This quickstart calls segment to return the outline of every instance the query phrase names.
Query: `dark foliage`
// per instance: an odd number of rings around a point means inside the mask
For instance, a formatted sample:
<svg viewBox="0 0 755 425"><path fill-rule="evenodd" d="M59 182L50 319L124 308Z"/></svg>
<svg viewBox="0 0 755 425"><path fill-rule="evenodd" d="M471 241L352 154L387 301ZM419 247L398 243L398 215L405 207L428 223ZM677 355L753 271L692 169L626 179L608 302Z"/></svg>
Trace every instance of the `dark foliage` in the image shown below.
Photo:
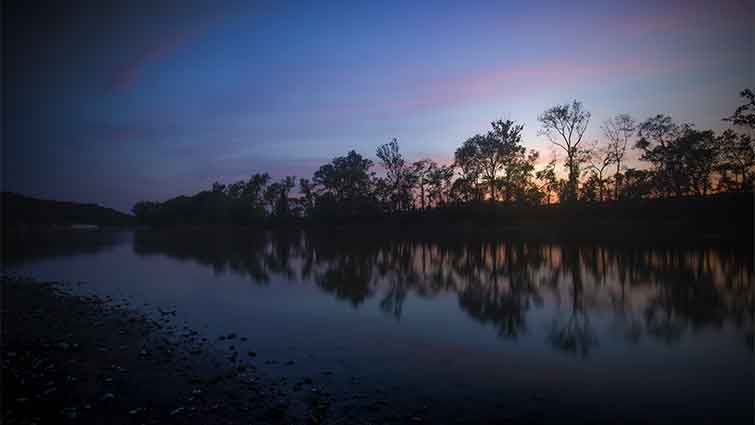
<svg viewBox="0 0 755 425"><path fill-rule="evenodd" d="M215 183L212 188L190 196L182 196L163 202L138 202L132 210L140 223L155 226L241 225L246 226L307 222L338 224L354 221L376 221L387 215L399 217L422 214L428 217L484 214L499 219L522 215L560 223L566 217L578 221L586 211L603 211L613 219L621 219L641 200L675 197L698 197L727 192L752 192L755 179L755 148L751 136L738 131L752 127L752 92L746 89L741 95L748 101L726 120L732 122L737 129L728 129L718 136L713 130L698 130L688 123L677 124L669 115L658 114L638 124L630 115L620 114L608 120L601 126L606 142L586 146L584 136L590 121L590 114L579 101L552 107L538 117L542 127L540 133L548 138L564 157L565 178L560 178L556 158L536 171L537 151L527 151L522 140L523 126L511 120L491 122L492 130L467 138L455 152L455 163L442 166L427 158L409 164L402 155L397 138L378 147L376 154L383 171L378 175L372 171L373 161L352 150L320 167L309 180L290 177L272 183L268 174L255 174L248 180L226 185ZM625 168L626 151L634 147L646 165L636 168ZM646 216L637 218L665 218L664 203L650 203ZM674 212L678 218L689 215L688 210ZM547 209L555 200L558 207ZM653 217L651 210L663 216Z"/></svg>
<svg viewBox="0 0 755 425"><path fill-rule="evenodd" d="M117 226L127 226L136 224L134 217L112 209L93 204L87 204L37 199L10 192L2 192L2 201L3 227L7 229L16 227L63 226L80 225Z"/></svg>

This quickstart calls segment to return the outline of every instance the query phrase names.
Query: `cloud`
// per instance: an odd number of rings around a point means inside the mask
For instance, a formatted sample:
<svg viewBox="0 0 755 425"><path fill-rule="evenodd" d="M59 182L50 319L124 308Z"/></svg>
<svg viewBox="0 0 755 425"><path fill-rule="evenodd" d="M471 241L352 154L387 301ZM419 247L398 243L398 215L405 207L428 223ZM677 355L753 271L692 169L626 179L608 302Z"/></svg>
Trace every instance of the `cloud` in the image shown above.
<svg viewBox="0 0 755 425"><path fill-rule="evenodd" d="M182 29L168 32L160 31L147 42L147 44L137 49L135 53L128 55L116 67L108 79L108 88L110 92L118 92L129 88L137 81L144 71L144 69L152 64L162 61L171 56L191 42L200 38L216 23L222 19L228 12L219 10L214 12L207 12L199 17L200 21L184 23ZM164 26L176 26L168 21Z"/></svg>
<svg viewBox="0 0 755 425"><path fill-rule="evenodd" d="M145 67L151 63L159 61L164 58L169 56L181 47L186 44L190 37L188 32L177 32L168 35L161 39L156 40L154 44L141 50L136 56L124 63L118 68L114 72L110 79L109 87L111 91L118 91L126 89L132 85L140 75Z"/></svg>
<svg viewBox="0 0 755 425"><path fill-rule="evenodd" d="M551 89L585 81L595 82L613 79L617 77L633 77L677 70L687 65L684 61L677 60L633 59L635 60L596 62L560 61L533 63L525 63L517 65L497 65L479 69L475 72L453 78L436 79L417 84L408 84L401 90L397 90L394 95L383 96L375 100L356 104L328 105L324 109L337 118L345 113L368 113L378 117L450 107L459 107L469 103L493 100L502 96L519 95L529 91Z"/></svg>

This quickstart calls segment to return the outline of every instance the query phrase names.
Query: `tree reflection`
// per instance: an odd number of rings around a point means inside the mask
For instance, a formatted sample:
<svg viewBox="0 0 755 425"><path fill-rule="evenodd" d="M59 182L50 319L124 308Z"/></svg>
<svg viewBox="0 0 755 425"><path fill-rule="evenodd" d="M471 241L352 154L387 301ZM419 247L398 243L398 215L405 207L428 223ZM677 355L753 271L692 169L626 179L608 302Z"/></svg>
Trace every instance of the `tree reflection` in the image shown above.
<svg viewBox="0 0 755 425"><path fill-rule="evenodd" d="M218 273L229 271L249 278L255 283L266 284L274 278L288 282L313 283L324 292L359 309L374 296L378 309L397 320L410 313L404 306L409 298L432 298L442 294L455 296L461 309L478 322L494 326L501 338L516 339L528 333L534 310L550 305L554 307L547 339L556 349L586 357L598 344L598 333L592 316L610 314L609 332L631 343L639 343L644 335L669 344L680 340L688 332L697 332L708 327L719 328L728 324L741 331L748 346L753 346L753 267L750 253L719 247L706 249L617 247L613 246L555 244L527 241L414 241L387 238L372 240L350 236L299 232L254 233L158 232L136 232L133 248L138 255L161 254L211 267Z"/></svg>

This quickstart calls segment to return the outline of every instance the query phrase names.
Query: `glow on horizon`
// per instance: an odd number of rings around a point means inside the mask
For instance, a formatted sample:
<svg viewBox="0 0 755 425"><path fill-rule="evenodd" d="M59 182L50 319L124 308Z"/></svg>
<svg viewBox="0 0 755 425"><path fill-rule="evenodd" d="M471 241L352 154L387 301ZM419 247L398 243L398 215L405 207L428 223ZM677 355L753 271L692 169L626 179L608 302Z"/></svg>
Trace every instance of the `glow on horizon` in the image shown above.
<svg viewBox="0 0 755 425"><path fill-rule="evenodd" d="M20 20L19 25L39 37L9 49L26 52L5 76L8 98L15 101L7 119L4 188L40 197L99 203L126 211L138 199L160 199L201 190L215 180L227 182L262 170L276 177L293 174L308 178L317 166L352 149L374 159L375 147L397 136L408 159L450 160L463 139L487 130L491 121L502 118L523 122L525 147L540 151L540 164L550 161L552 146L537 134L537 115L551 106L577 99L593 114L587 141L601 138L599 123L618 113L629 113L639 120L665 112L680 122L694 122L698 128L725 128L724 118L739 104L738 91L755 85L748 57L755 20L751 3L732 0L723 2L586 2L565 12L557 3L508 4L499 2L433 3L434 7L390 2L357 6L350 3L322 5L283 3L268 7L217 8L189 1L181 11L165 10L149 15L147 2L122 5L119 13L93 23L74 3L64 24ZM63 35L42 31L48 27L62 28ZM50 68L58 73L25 72Z"/></svg>

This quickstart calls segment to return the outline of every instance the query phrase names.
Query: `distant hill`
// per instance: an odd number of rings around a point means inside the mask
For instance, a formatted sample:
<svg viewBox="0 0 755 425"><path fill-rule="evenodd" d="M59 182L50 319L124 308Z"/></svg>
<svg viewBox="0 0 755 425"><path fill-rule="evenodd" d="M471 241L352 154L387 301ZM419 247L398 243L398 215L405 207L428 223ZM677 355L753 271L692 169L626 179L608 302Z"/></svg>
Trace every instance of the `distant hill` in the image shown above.
<svg viewBox="0 0 755 425"><path fill-rule="evenodd" d="M94 204L85 204L70 202L37 199L10 192L2 192L2 220L4 228L29 225L36 226L68 226L76 224L85 224L103 226L126 226L135 224L134 216Z"/></svg>

